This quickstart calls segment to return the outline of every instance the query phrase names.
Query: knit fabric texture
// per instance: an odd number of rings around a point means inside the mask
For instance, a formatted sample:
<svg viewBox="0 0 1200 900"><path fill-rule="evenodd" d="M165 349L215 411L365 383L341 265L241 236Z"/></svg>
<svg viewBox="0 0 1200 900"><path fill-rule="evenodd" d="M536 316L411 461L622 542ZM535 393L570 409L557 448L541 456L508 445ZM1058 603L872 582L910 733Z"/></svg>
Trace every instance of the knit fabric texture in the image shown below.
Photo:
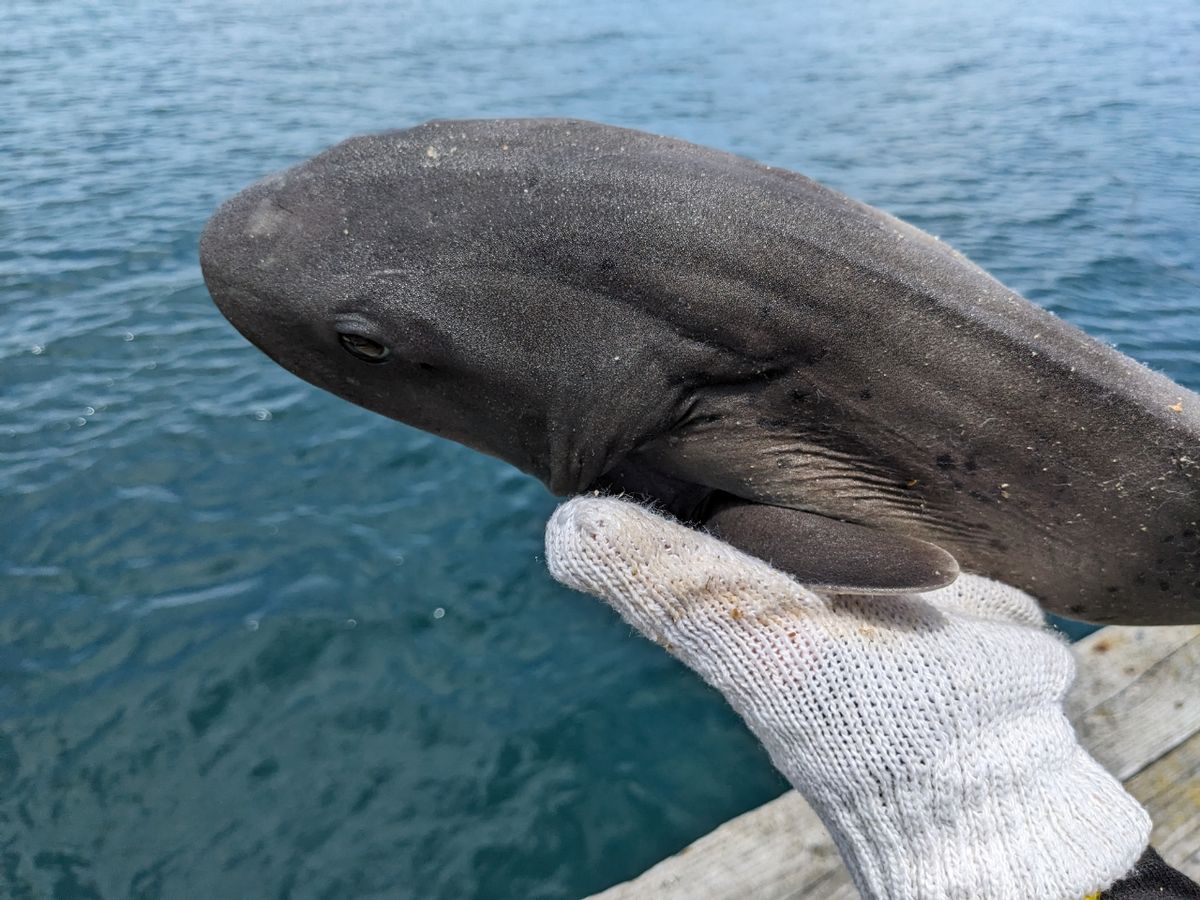
<svg viewBox="0 0 1200 900"><path fill-rule="evenodd" d="M1200 900L1200 885L1167 864L1153 848L1148 848L1130 871L1096 900Z"/></svg>
<svg viewBox="0 0 1200 900"><path fill-rule="evenodd" d="M985 578L966 575L940 591L906 596L818 595L764 563L700 532L617 498L590 496L568 501L555 512L546 531L549 571L562 583L604 599L642 635L659 643L724 695L768 751L774 764L808 800L830 831L859 891L866 897L905 900L956 898L1008 900L1076 900L1109 886L1130 869L1149 842L1150 818L1122 786L1083 750L1063 712L1062 701L1073 677L1073 656L1060 638L1043 627L1043 615L1029 595Z"/></svg>

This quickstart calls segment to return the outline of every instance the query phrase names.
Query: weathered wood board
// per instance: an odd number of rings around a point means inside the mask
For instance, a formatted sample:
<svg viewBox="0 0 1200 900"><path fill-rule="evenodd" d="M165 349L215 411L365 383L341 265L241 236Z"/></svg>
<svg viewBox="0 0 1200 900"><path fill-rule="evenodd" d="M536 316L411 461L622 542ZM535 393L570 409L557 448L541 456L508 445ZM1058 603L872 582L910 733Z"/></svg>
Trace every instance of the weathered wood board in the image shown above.
<svg viewBox="0 0 1200 900"><path fill-rule="evenodd" d="M1074 645L1080 671L1068 702L1068 713L1086 747L1109 769L1124 780L1129 791L1148 808L1155 822L1153 843L1168 862L1200 881L1200 625L1164 628L1104 628ZM726 823L638 877L594 896L593 900L789 900L855 900L856 894L828 835L814 813L794 791Z"/></svg>

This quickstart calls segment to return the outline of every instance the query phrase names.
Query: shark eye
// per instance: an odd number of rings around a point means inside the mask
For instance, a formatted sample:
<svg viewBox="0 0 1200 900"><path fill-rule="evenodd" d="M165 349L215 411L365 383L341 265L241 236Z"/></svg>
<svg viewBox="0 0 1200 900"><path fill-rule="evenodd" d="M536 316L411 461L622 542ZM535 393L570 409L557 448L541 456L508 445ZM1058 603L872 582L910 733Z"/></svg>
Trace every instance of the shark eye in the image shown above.
<svg viewBox="0 0 1200 900"><path fill-rule="evenodd" d="M343 347L352 355L368 363L377 364L385 362L390 354L390 350L385 346L372 339L350 332L338 332L339 340Z"/></svg>

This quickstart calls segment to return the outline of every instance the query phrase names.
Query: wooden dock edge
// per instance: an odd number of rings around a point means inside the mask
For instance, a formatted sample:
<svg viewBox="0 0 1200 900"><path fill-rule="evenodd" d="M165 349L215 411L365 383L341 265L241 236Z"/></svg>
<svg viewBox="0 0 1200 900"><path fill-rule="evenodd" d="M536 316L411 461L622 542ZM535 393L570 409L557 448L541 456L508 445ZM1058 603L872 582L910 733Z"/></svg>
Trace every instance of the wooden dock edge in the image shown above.
<svg viewBox="0 0 1200 900"><path fill-rule="evenodd" d="M1107 627L1072 645L1078 662L1078 677L1068 700L1068 713L1084 744L1102 764L1123 780L1130 792L1151 812L1155 825L1153 841L1165 860L1200 881L1200 626L1172 627ZM793 790L775 800L729 821L634 879L592 896L592 900L781 900L855 900L856 894L829 836L814 813Z"/></svg>

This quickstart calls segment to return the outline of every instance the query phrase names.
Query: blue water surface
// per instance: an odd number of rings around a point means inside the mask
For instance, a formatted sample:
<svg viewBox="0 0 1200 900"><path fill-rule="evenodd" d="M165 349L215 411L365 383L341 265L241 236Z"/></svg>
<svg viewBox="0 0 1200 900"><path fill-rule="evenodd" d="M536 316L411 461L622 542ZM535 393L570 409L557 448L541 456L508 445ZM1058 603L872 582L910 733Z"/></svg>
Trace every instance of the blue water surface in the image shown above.
<svg viewBox="0 0 1200 900"><path fill-rule="evenodd" d="M543 523L555 502L540 485L497 462L372 415L298 382L243 341L210 305L197 268L197 235L214 205L249 182L352 134L456 116L573 115L662 132L797 169L938 234L1029 297L1186 385L1200 388L1200 53L1200 7L1191 0L1128 3L894 0L842 4L473 0L444 4L406 0L131 0L124 2L5 0L0 12L0 897L19 898L570 898L625 880L723 821L780 793L785 784L719 698L598 604L553 585L540 558Z"/></svg>

